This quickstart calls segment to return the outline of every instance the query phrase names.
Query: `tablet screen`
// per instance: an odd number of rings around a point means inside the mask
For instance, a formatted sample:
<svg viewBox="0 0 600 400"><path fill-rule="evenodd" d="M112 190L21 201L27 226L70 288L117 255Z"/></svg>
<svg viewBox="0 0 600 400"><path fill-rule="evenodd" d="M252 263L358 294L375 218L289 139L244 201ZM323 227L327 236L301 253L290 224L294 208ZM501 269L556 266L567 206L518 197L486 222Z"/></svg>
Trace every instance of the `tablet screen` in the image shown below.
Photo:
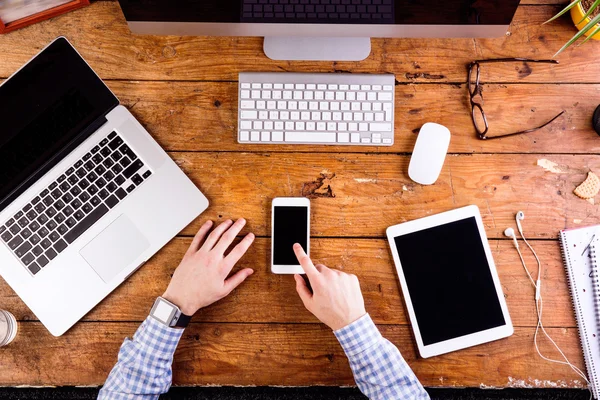
<svg viewBox="0 0 600 400"><path fill-rule="evenodd" d="M480 235L475 217L465 219L400 236L394 238L410 296L424 345L429 345L451 339L505 325L505 321Z"/></svg>

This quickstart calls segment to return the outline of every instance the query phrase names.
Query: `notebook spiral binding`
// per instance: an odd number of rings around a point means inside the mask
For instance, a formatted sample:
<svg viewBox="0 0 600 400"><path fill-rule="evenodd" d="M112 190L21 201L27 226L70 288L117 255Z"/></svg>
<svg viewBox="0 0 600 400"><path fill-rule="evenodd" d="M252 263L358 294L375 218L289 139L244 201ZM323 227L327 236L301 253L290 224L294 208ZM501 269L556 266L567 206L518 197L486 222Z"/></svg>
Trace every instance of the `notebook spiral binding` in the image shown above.
<svg viewBox="0 0 600 400"><path fill-rule="evenodd" d="M560 247L562 256L567 274L568 288L572 299L575 316L577 320L578 330L581 345L592 391L595 395L600 387L600 382L594 361L589 355L590 351L590 345L586 325L582 317L583 313L580 307L580 303L579 294L572 288L576 287L576 282L569 267L570 263L570 257L569 248L564 245L566 239L562 231L559 237L562 244ZM595 289L595 313L596 317L600 316L600 289L598 286L598 279L597 256L595 247L592 245L590 248L590 256L593 268L592 272Z"/></svg>
<svg viewBox="0 0 600 400"><path fill-rule="evenodd" d="M597 321L600 321L600 278L598 264L598 260L599 262L597 251L593 244L590 248L590 257L592 261L592 270L591 274L592 282L594 286L594 294L595 314L597 318Z"/></svg>

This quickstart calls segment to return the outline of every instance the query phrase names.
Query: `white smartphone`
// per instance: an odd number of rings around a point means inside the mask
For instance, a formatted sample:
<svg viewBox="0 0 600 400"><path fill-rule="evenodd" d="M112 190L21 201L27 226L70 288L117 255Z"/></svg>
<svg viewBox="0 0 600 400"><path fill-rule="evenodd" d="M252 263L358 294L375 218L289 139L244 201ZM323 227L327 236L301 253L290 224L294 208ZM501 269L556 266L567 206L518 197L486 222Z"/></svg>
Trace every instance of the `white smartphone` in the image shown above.
<svg viewBox="0 0 600 400"><path fill-rule="evenodd" d="M298 242L303 248L307 254L310 254L310 202L308 198L283 197L273 199L272 205L271 223L272 227L271 272L278 274L302 274L304 272L297 259L293 250L293 245Z"/></svg>

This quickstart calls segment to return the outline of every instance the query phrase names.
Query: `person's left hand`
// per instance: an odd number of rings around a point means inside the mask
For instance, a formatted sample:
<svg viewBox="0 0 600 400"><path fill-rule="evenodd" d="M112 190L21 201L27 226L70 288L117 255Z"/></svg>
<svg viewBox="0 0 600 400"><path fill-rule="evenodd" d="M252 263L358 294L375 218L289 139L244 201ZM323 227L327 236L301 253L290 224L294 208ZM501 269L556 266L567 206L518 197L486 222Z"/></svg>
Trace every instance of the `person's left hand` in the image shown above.
<svg viewBox="0 0 600 400"><path fill-rule="evenodd" d="M196 313L199 309L207 306L225 297L255 271L249 268L244 269L227 279L227 277L235 265L246 252L255 239L254 234L250 233L225 256L225 252L233 242L246 223L245 219L239 219L234 223L230 220L223 222L206 237L212 226L212 221L207 221L199 230L175 272L167 289L162 297L179 307L184 314L190 316Z"/></svg>

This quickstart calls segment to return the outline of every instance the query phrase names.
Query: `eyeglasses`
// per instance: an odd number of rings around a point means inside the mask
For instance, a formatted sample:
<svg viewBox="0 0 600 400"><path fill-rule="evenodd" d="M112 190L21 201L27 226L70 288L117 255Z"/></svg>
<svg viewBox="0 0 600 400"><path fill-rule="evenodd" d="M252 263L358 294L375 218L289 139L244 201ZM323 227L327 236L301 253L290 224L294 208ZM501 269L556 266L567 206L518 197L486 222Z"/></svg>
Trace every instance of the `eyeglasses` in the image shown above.
<svg viewBox="0 0 600 400"><path fill-rule="evenodd" d="M468 88L470 96L470 101L472 109L471 113L473 123L477 132L478 138L482 140L486 140L507 137L532 132L544 128L566 112L564 110L547 122L540 126L533 128L517 132L495 136L487 136L489 128L486 116L482 108L482 104L474 100L477 95L481 96L482 87L480 83L480 64L487 63L510 62L530 62L558 64L557 60L535 60L523 58L504 58L500 59L480 60L471 62L468 67Z"/></svg>

